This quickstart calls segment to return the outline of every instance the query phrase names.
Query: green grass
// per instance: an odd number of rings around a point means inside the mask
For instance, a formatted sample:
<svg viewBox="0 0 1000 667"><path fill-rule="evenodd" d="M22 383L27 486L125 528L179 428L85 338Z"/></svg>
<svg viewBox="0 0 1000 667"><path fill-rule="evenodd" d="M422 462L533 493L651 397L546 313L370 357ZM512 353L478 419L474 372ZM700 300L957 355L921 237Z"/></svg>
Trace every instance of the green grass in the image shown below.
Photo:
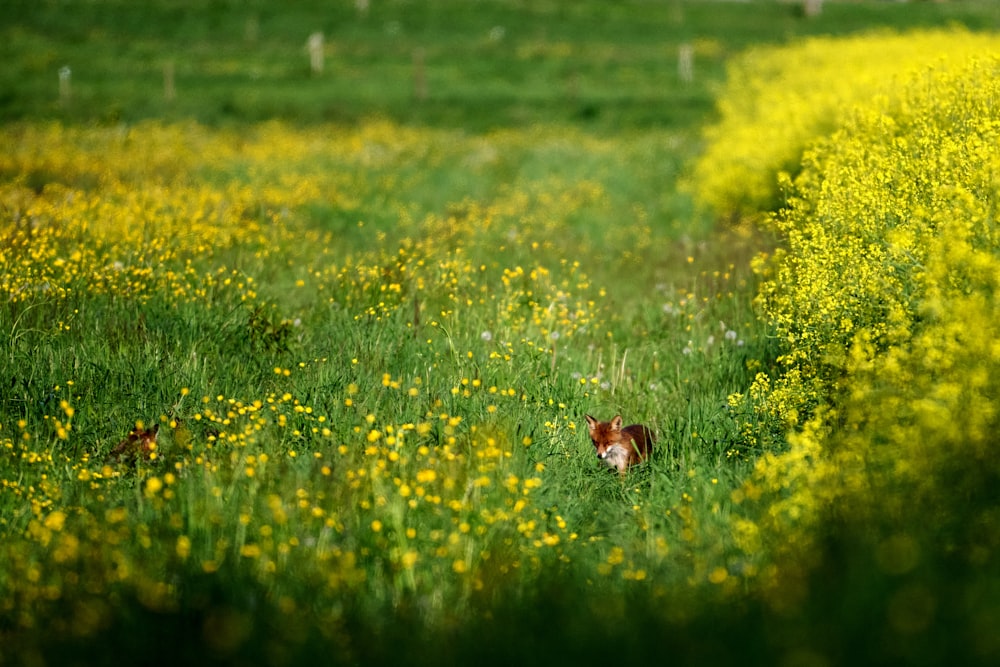
<svg viewBox="0 0 1000 667"><path fill-rule="evenodd" d="M726 58L750 44L781 41L810 34L843 34L861 30L930 26L955 21L974 29L996 29L1000 16L992 2L828 3L820 17L805 21L797 5L772 1L730 4L684 1L604 3L590 2L373 2L367 15L360 15L350 1L318 6L312 2L187 4L183 2L8 2L0 55L7 64L0 76L0 118L60 118L73 121L130 122L142 117L195 118L212 123L237 123L278 117L296 122L352 122L375 114L402 122L472 129L566 121L601 130L691 126L712 110L711 83L720 79ZM326 67L321 76L311 76L305 46L307 37L317 30L326 35ZM682 42L695 46L695 82L680 82L675 61ZM424 50L427 98L414 99L414 50ZM72 99L60 105L57 71L66 65L72 72ZM174 63L176 99L164 101L164 65Z"/></svg>
<svg viewBox="0 0 1000 667"><path fill-rule="evenodd" d="M232 148L236 132L134 127L125 153L99 154L117 130L86 129L64 143L40 144L43 154L59 154L84 172L31 169L40 200L75 208L55 187L77 186L110 203L105 219L83 211L39 228L25 247L42 254L49 237L64 258L82 243L96 243L99 259L67 280L61 297L42 291L4 307L5 435L12 455L2 519L12 563L6 590L23 604L5 618L31 648L55 659L84 650L95 658L134 651L147 623L204 633L231 622L243 628L231 638L176 636L180 649L227 660L279 649L304 658L326 644L346 656L392 661L382 636L399 626L423 633L449 633L489 609L526 604L551 577L612 594L631 577L680 585L706 567L693 545L724 525L728 493L754 462L725 401L770 362L770 344L749 307L749 258L761 242L746 230L718 234L661 180L675 178L695 145L690 136L665 130L600 139L567 127L476 134L378 125L356 130L249 128L239 134L248 152L222 153L203 144ZM193 254L198 239L159 232L153 219L142 242L175 250L165 258L112 237L99 243L72 224L79 216L112 227L126 211L105 183L121 178L166 219L194 187L230 193L241 183L259 196L235 222L261 227L242 241ZM598 464L582 424L585 412L608 418L618 412L654 427L661 441L654 459L622 481ZM136 421L161 425L159 460L130 467L105 459ZM153 271L135 287L102 293L96 286L116 280L115 262ZM319 194L287 213L276 211L301 181L313 181ZM157 169L130 166L146 145L157 145ZM78 535L73 559L59 555L60 535ZM38 630L57 627L59 639L42 649ZM52 512L66 514L66 527L46 533ZM278 162L251 157L261 146L284 155ZM707 513L692 536L688 505ZM68 416L63 401L72 407L72 430L61 440L58 427ZM353 156L344 150L360 135L371 144ZM439 500L407 504L420 487ZM275 523L274 497L293 518ZM158 280L172 272L183 276L168 290ZM179 539L191 540L185 559L174 553ZM609 558L608 585L593 579ZM290 174L276 194L258 194ZM407 552L420 558L412 569L403 565ZM331 588L324 583L333 574L347 582ZM120 567L138 570L118 581Z"/></svg>
<svg viewBox="0 0 1000 667"><path fill-rule="evenodd" d="M913 647L880 648L861 593L828 610L841 592L819 581L796 619L772 611L731 587L744 563L731 561L730 500L761 453L745 446L744 415L730 413L726 398L771 368L777 347L751 306L755 285L748 260L773 241L745 228L718 228L676 187L699 148L698 130L728 55L749 44L815 33L961 21L975 28L996 27L992 3L831 4L812 22L780 3L383 3L361 18L349 3L236 4L14 3L2 29L1 118L5 266L15 281L0 308L0 563L0 663L188 662L230 664L385 663L605 661L756 662L879 655L916 660ZM582 418L617 414L651 425L660 437L655 457L622 481L597 463ZM129 466L104 459L137 421L161 426L159 460ZM317 28L328 35L327 71L310 77L302 45ZM140 241L128 240L128 194L157 214ZM690 39L696 44L696 80L688 86L676 80L676 46ZM428 99L413 100L413 49L426 49ZM59 105L56 72L66 63L73 68L73 98ZM177 99L162 103L162 64L176 63ZM237 236L226 241L195 226L193 209ZM55 270L79 248L94 252L78 272ZM85 193L109 202L104 216L76 208ZM66 124L68 138L30 133L52 119ZM185 207L207 193L223 193L230 206ZM48 205L57 211L34 228L23 221ZM144 118L181 122L166 129Z"/></svg>

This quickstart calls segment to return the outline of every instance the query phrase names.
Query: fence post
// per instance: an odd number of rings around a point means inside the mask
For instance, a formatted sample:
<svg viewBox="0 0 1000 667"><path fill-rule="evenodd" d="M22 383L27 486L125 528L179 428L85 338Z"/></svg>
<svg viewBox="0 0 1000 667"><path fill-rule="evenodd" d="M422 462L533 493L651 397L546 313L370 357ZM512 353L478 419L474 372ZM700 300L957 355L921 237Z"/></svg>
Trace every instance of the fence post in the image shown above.
<svg viewBox="0 0 1000 667"><path fill-rule="evenodd" d="M307 41L307 47L309 54L311 71L313 75L318 75L322 74L324 66L324 37L322 32L314 32L309 37Z"/></svg>
<svg viewBox="0 0 1000 667"><path fill-rule="evenodd" d="M59 79L59 94L60 104L66 105L70 102L71 96L71 70L68 66L64 66L58 71Z"/></svg>
<svg viewBox="0 0 1000 667"><path fill-rule="evenodd" d="M822 9L823 0L804 0L804 15L807 17L813 17L817 16L821 13Z"/></svg>
<svg viewBox="0 0 1000 667"><path fill-rule="evenodd" d="M678 75L680 80L684 83L692 83L694 76L694 51L693 46L689 43L685 43L680 45L678 53Z"/></svg>
<svg viewBox="0 0 1000 667"><path fill-rule="evenodd" d="M176 96L175 81L175 68L174 61L170 60L164 64L163 72L164 82L164 98L167 103L173 102Z"/></svg>
<svg viewBox="0 0 1000 667"><path fill-rule="evenodd" d="M244 41L250 44L253 44L257 42L259 35L259 17L255 14L247 17L244 26Z"/></svg>
<svg viewBox="0 0 1000 667"><path fill-rule="evenodd" d="M413 74L414 96L417 101L423 101L427 99L428 93L428 89L426 76L425 51L423 48L419 47L413 50L412 58L413 60Z"/></svg>

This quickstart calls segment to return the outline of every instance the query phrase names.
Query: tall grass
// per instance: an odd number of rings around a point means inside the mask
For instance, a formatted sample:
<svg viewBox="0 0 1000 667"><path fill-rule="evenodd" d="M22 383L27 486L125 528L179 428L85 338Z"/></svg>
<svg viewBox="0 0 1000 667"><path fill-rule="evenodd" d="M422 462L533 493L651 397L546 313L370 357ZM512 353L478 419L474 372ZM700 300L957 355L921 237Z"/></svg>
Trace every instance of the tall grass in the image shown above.
<svg viewBox="0 0 1000 667"><path fill-rule="evenodd" d="M684 198L660 191L660 179L676 174L689 143L671 132L602 141L565 128L472 135L378 124L297 131L274 123L235 135L194 126L140 125L128 131L20 124L5 131L6 266L4 440L5 625L17 636L91 642L103 656L109 635L153 613L196 626L195 643L216 658L250 655L265 647L294 651L322 636L345 655L365 655L400 614L435 631L465 621L490 602L532 595L539 585L565 571L577 582L639 582L665 597L672 586L712 577L711 524L723 525L728 494L752 466L726 402L768 358L766 341L747 304L752 235L715 238L693 224ZM660 435L658 454L624 481L598 465L582 425L584 412L644 421ZM142 429L160 426L154 454L121 462L107 455L139 422Z"/></svg>
<svg viewBox="0 0 1000 667"><path fill-rule="evenodd" d="M992 542L973 545L959 586L946 587L953 545L973 543L958 511L944 550L933 551L912 513L904 531L868 534L891 523L907 494L887 493L890 509L856 522L865 495L842 496L837 480L856 468L820 466L827 443L856 458L864 453L863 425L876 424L879 439L901 435L873 397L891 396L893 374L920 361L902 350L877 358L878 339L858 337L842 364L858 391L839 414L854 430L836 441L834 413L819 406L839 384L796 384L780 354L799 318L760 320L752 299L763 288L772 308L796 281L752 274L751 262L773 233L738 224L719 229L676 186L702 142L689 127L708 108L708 78L660 86L661 54L693 39L698 62L718 71L729 50L753 40L887 22L932 22L948 15L988 24L996 8L978 3L900 7L832 4L819 22L806 23L784 4L538 5L525 14L504 3L478 3L478 11L419 12L408 4L376 3L366 18L345 5L323 15L339 72L328 81L308 77L300 42L317 21L313 6L251 8L260 33L251 39L244 7L217 5L203 15L157 4L148 9L183 37L163 39L148 14L94 2L75 23L54 5L20 6L5 35L17 53L5 114L18 120L0 130L0 292L0 663L86 662L355 663L618 661L846 662L856 658L989 660L996 652L989 639ZM598 464L583 427L584 413L645 423L659 435L655 456L622 478ZM112 76L96 86L74 65L74 97L42 104L44 72L66 56L80 56L110 74L132 64L157 77ZM988 324L989 302L975 298L989 283L928 260L927 290L969 286L963 309ZM160 56L179 51L177 106L162 112L156 103ZM411 97L413 47L426 51L431 95L419 105ZM772 409L779 381L811 399L795 413ZM819 169L842 157L833 144L796 186L806 202ZM849 499L841 515L796 502L813 497ZM804 204L778 232L814 222ZM934 323L914 348L938 354ZM148 450L128 443L132 429L157 438ZM943 484L917 485L929 510ZM993 527L995 514L983 500L975 526ZM978 240L959 259L982 260ZM108 58L109 43L135 59ZM987 337L976 338L980 357L991 353ZM936 296L921 313L938 318ZM859 120L859 137L879 134Z"/></svg>

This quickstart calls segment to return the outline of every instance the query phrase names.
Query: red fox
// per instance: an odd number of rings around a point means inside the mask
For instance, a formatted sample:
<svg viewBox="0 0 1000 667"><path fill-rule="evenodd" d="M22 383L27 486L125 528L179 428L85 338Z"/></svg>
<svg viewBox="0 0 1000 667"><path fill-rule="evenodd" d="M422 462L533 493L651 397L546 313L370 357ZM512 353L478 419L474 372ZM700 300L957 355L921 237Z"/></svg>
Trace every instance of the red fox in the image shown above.
<svg viewBox="0 0 1000 667"><path fill-rule="evenodd" d="M152 429L144 430L137 425L126 438L117 444L108 454L108 459L133 463L138 459L148 461L152 459L157 446L156 441L160 424L156 424Z"/></svg>
<svg viewBox="0 0 1000 667"><path fill-rule="evenodd" d="M623 427L622 416L616 416L609 422L600 422L586 414L590 437L596 450L598 458L610 467L618 470L620 474L624 475L628 467L647 459L651 453L656 437L646 426L635 424Z"/></svg>

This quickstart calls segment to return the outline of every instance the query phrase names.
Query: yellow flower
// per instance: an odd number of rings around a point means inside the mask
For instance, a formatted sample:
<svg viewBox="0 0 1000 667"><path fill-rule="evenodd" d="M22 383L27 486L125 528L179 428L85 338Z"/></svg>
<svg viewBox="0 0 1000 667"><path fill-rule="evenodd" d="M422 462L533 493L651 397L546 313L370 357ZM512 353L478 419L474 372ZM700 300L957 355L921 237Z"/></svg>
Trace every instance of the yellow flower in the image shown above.
<svg viewBox="0 0 1000 667"><path fill-rule="evenodd" d="M708 578L711 583L716 584L722 584L728 577L728 571L722 567L716 567L709 573Z"/></svg>
<svg viewBox="0 0 1000 667"><path fill-rule="evenodd" d="M184 535L182 535L177 538L175 548L176 553L181 560L186 560L190 554L191 546L191 542L190 538Z"/></svg>
<svg viewBox="0 0 1000 667"><path fill-rule="evenodd" d="M618 546L614 546L611 550L607 559L607 563L610 565L616 565L622 563L624 560L624 550Z"/></svg>
<svg viewBox="0 0 1000 667"><path fill-rule="evenodd" d="M262 555L262 550L260 546L256 544L244 544L240 551L242 556L248 558L258 558Z"/></svg>
<svg viewBox="0 0 1000 667"><path fill-rule="evenodd" d="M61 531L65 525L66 515L63 511L56 510L47 515L44 521L44 526L53 531Z"/></svg>

